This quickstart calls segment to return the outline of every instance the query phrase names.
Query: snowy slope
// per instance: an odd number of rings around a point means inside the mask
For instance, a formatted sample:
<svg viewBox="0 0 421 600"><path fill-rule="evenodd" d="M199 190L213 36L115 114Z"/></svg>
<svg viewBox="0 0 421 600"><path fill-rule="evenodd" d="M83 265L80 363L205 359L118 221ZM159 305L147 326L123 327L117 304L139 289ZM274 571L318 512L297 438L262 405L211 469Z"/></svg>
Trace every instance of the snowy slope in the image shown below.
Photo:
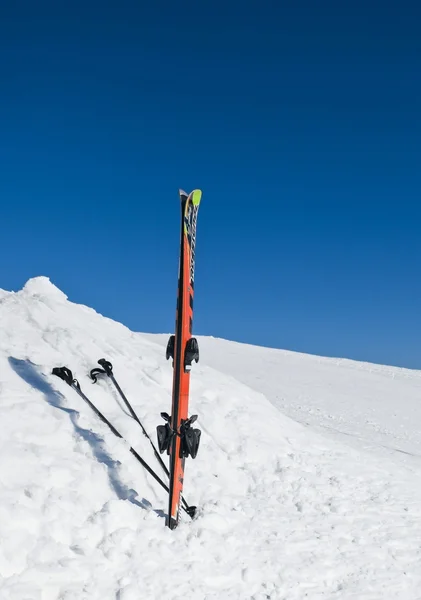
<svg viewBox="0 0 421 600"><path fill-rule="evenodd" d="M149 432L153 433L161 410L170 410L172 370L164 356L161 338L134 333L86 307L73 304L45 278L35 278L18 293L0 292L0 413L2 428L0 455L0 600L16 600L263 599L409 599L421 598L421 480L418 460L396 461L391 447L417 454L419 440L417 430L420 373L338 361L239 345L221 340L202 339L202 359L192 372L191 413L198 413L203 440L197 459L187 461L185 497L200 508L196 521L185 520L173 533L163 526L167 501L165 494L132 457L123 442L115 438L68 386L50 374L53 366L69 366L88 395L146 459L159 470L148 443L133 420L128 417L106 380L94 386L85 375L102 356L113 362L115 374ZM328 425L340 432L333 436Z"/></svg>
<svg viewBox="0 0 421 600"><path fill-rule="evenodd" d="M385 366L342 359L329 358L243 344L220 339L199 337L202 359L204 363L233 376L253 389L264 394L268 400L283 413L299 422L356 448L389 456L391 460L413 465L416 469L421 468L421 371ZM147 338L165 345L168 336L148 334Z"/></svg>

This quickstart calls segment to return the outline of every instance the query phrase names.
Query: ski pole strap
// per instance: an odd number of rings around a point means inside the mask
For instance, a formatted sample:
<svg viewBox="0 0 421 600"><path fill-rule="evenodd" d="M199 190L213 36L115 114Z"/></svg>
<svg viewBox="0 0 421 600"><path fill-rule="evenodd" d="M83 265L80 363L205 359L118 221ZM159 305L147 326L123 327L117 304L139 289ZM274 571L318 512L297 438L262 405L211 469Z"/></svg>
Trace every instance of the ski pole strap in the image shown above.
<svg viewBox="0 0 421 600"><path fill-rule="evenodd" d="M110 377L112 377L113 373L113 367L110 361L107 361L107 360L103 358L98 360L98 364L100 364L102 368L95 368L90 371L90 377L93 381L93 383L97 383L97 376L101 374L105 374Z"/></svg>
<svg viewBox="0 0 421 600"><path fill-rule="evenodd" d="M101 374L106 374L106 371L103 369L99 368L95 368L91 370L89 375L93 382L94 383L98 382L97 381L97 376Z"/></svg>

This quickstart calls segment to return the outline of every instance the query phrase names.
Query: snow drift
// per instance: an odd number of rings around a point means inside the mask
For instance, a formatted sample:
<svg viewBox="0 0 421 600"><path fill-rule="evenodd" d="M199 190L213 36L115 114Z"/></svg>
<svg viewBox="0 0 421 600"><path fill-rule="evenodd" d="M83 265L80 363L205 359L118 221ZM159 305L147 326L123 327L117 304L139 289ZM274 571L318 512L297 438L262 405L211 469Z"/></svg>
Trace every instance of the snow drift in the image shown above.
<svg viewBox="0 0 421 600"><path fill-rule="evenodd" d="M153 435L161 411L171 409L172 370L163 353L163 337L135 333L86 307L72 303L45 277L30 280L19 293L0 291L0 426L0 599L23 600L255 599L291 600L300 599L420 599L421 567L420 455L418 425L421 378L419 372L309 356L237 344L210 338L199 338L202 360L192 371L190 413L198 413L202 439L198 457L186 463L185 498L200 509L194 522L185 518L173 533L164 527L167 495L129 454L126 444L115 438L68 386L50 374L54 366L69 366L87 395L125 436L127 441L159 472L150 446L106 379L93 386L86 375L102 356L113 362L115 374L147 430Z"/></svg>

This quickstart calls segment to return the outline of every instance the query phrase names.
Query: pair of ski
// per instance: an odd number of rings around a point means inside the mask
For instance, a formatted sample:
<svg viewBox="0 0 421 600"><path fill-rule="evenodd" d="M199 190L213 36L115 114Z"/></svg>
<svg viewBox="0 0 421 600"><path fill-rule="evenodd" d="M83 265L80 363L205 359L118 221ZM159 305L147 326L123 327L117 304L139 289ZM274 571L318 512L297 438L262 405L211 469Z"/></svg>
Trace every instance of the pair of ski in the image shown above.
<svg viewBox="0 0 421 600"><path fill-rule="evenodd" d="M181 227L175 335L171 336L167 345L166 359L172 358L173 370L172 408L171 416L166 413L160 413L166 424L157 426L158 446L160 454L166 451L170 459L170 469L166 467L149 436L131 406L114 377L111 363L102 358L99 362L102 368L91 370L91 376L95 382L98 375L104 373L110 378L123 400L131 415L138 423L154 448L154 453L169 480L168 487L162 480L131 446L130 451L142 465L169 494L168 517L166 523L171 530L178 525L180 510L184 510L193 519L197 507L189 506L182 495L184 478L185 459L189 456L196 457L200 441L201 431L191 426L196 420L198 415L188 416L190 372L193 361L199 362L199 350L197 341L192 335L194 287L195 255L197 216L202 194L199 189L187 194L180 189L181 213ZM67 367L53 369L53 373L70 385L88 404L96 414L118 438L122 436L86 396L82 391L78 382Z"/></svg>

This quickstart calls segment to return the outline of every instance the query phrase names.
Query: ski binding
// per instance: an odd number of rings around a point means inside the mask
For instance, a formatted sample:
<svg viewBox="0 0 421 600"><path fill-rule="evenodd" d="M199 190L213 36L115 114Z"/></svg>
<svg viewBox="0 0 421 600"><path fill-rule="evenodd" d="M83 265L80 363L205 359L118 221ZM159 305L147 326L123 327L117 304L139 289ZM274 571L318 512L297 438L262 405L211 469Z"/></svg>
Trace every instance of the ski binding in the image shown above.
<svg viewBox="0 0 421 600"><path fill-rule="evenodd" d="M161 416L166 422L165 425L161 425L157 426L158 449L161 454L166 451L169 455L174 434L180 436L180 458L186 458L190 456L194 459L196 458L200 443L201 433L199 429L190 427L198 419L198 415L193 415L188 419L182 421L179 432L175 432L170 425L171 418L169 414L162 411Z"/></svg>
<svg viewBox="0 0 421 600"><path fill-rule="evenodd" d="M184 356L184 372L190 372L193 361L197 363L199 362L199 347L198 342L196 338L190 338L186 344ZM166 359L172 358L174 360L175 345L175 335L171 335L167 344L166 353ZM173 362L174 367L174 361Z"/></svg>

